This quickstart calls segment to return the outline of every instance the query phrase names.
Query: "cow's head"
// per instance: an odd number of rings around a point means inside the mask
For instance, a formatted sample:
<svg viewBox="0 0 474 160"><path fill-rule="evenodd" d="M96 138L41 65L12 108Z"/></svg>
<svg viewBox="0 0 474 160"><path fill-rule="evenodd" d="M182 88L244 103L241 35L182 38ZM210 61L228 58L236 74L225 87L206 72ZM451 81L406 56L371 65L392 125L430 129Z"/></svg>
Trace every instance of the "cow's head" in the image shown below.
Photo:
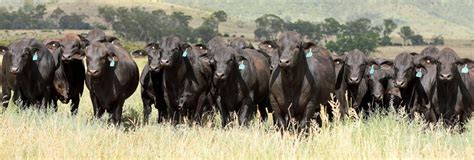
<svg viewBox="0 0 474 160"><path fill-rule="evenodd" d="M345 56L344 70L347 75L346 80L348 84L359 84L365 74L365 70L367 66L366 64L367 62L367 56L362 52L356 49L351 51Z"/></svg>
<svg viewBox="0 0 474 160"><path fill-rule="evenodd" d="M40 61L43 55L42 52L48 52L49 55L50 53L46 50L42 50L44 46L40 43L37 41L33 39L22 39L14 42L10 45L10 53L12 62L11 63L10 72L14 74L20 73L24 71L27 64L36 61Z"/></svg>
<svg viewBox="0 0 474 160"><path fill-rule="evenodd" d="M394 70L393 61L385 59L370 59L367 64L367 71L366 73L369 79L369 85L371 92L372 96L375 100L380 101L382 100L385 93L385 90L387 86L389 79L393 77L394 75Z"/></svg>
<svg viewBox="0 0 474 160"><path fill-rule="evenodd" d="M279 57L278 50L279 46L273 41L264 41L259 44L259 49L263 52L267 54L270 58L271 66L270 64L270 69L273 70L278 66L279 62Z"/></svg>
<svg viewBox="0 0 474 160"><path fill-rule="evenodd" d="M246 62L243 62L247 59L245 57L238 53L236 49L229 46L222 48L220 48L218 53L213 56L213 61L216 68L215 72L214 73L214 79L218 81L222 80L226 80L229 76L230 74L233 70L237 70L239 65L246 65Z"/></svg>
<svg viewBox="0 0 474 160"><path fill-rule="evenodd" d="M292 68L299 62L304 58L304 52L305 50L304 45L305 45L300 34L299 33L290 31L291 32L285 32L281 34L280 35L276 43L279 47L278 48L278 53L279 61L278 63L279 67L283 69Z"/></svg>
<svg viewBox="0 0 474 160"><path fill-rule="evenodd" d="M183 54L187 54L185 52L189 53L190 45L181 41L178 37L174 36L166 36L168 37L163 37L160 42L160 46L162 50L161 53L161 59L160 64L164 67L174 67L182 58Z"/></svg>
<svg viewBox="0 0 474 160"><path fill-rule="evenodd" d="M100 76L105 70L111 67L115 67L116 64L117 66L118 61L120 61L114 50L110 49L111 48L113 44L107 43L94 42L88 47L87 48L85 53L87 69L87 74L91 76L96 77Z"/></svg>
<svg viewBox="0 0 474 160"><path fill-rule="evenodd" d="M77 52L84 52L84 51L86 47L89 43L83 36L75 34L66 34L66 35L61 41L61 45L63 46L64 50L62 58L65 62L70 62L68 61L80 59L80 56L76 56L83 54Z"/></svg>
<svg viewBox="0 0 474 160"><path fill-rule="evenodd" d="M412 52L412 53L405 52L398 55L397 55L394 61L395 73L395 87L400 88L404 88L407 86L408 82L415 78L415 67L414 60L417 53Z"/></svg>
<svg viewBox="0 0 474 160"><path fill-rule="evenodd" d="M441 50L438 58L437 72L438 80L440 80L444 82L453 80L454 77L457 76L458 72L458 62L460 58L458 56L455 51L449 48L443 48L445 49Z"/></svg>
<svg viewBox="0 0 474 160"><path fill-rule="evenodd" d="M162 49L160 47L159 43L155 42L150 42L152 43L148 43L143 50L138 50L131 53L134 54L147 55L148 62L147 64L151 71L157 72L158 71L161 69L161 65L160 63L161 57L161 53Z"/></svg>

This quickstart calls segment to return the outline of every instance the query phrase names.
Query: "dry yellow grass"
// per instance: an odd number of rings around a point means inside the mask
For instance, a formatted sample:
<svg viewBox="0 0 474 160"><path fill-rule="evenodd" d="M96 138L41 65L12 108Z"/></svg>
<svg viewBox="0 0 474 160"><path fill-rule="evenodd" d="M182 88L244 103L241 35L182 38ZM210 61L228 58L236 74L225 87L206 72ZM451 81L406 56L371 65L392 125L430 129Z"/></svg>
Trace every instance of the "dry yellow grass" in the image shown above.
<svg viewBox="0 0 474 160"><path fill-rule="evenodd" d="M293 134L281 133L274 130L270 121L263 124L255 121L248 127L232 127L225 129L220 128L218 114L202 126L193 126L181 125L174 127L167 123L158 125L155 121L157 113L153 110L151 124L144 126L140 123L142 116L142 104L138 90L125 102L123 125L119 128L110 127L106 122L105 118L98 120L92 118L92 108L88 91L83 94L78 116L70 116L68 105L61 104L57 113L45 113L32 110L18 111L16 106L10 105L5 113L0 114L0 159L474 159L474 121L468 123L466 132L458 133L451 130L423 123L419 119L411 123L403 113L391 112L386 116L379 114L367 119L358 119L339 121L332 123L325 123L322 128L312 128L312 134L307 137L299 137ZM409 48L405 47L396 47L392 48L381 48L382 54L377 56L392 57L401 50L421 51L422 47ZM146 63L146 59L135 59L141 69ZM469 55L469 49L454 48L460 53Z"/></svg>

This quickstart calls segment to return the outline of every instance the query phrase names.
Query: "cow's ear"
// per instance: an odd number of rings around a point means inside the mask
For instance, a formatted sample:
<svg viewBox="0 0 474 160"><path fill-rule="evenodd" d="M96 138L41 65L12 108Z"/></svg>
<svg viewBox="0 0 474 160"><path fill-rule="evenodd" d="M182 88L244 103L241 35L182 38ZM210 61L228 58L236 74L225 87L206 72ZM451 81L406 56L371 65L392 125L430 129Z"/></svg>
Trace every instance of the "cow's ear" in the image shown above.
<svg viewBox="0 0 474 160"><path fill-rule="evenodd" d="M199 48L201 50L208 50L207 46L203 44L196 44L195 46Z"/></svg>
<svg viewBox="0 0 474 160"><path fill-rule="evenodd" d="M0 54L3 55L9 50L8 47L2 46L0 46Z"/></svg>
<svg viewBox="0 0 474 160"><path fill-rule="evenodd" d="M119 60L115 53L113 52L109 52L111 51L107 52L107 58L110 62L114 61L114 63L118 62Z"/></svg>
<svg viewBox="0 0 474 160"><path fill-rule="evenodd" d="M304 50L309 50L307 49L312 48L317 47L317 43L310 42L306 42L302 44Z"/></svg>
<svg viewBox="0 0 474 160"><path fill-rule="evenodd" d="M179 45L179 47L183 52L190 47L192 46L187 43L183 42L182 41Z"/></svg>
<svg viewBox="0 0 474 160"><path fill-rule="evenodd" d="M89 46L90 42L83 36L84 35L78 34L78 36L80 40L81 47L82 49L88 46Z"/></svg>
<svg viewBox="0 0 474 160"><path fill-rule="evenodd" d="M459 59L457 62L457 63L462 65L466 64L470 64L474 62L470 59L468 58L461 58L463 59Z"/></svg>
<svg viewBox="0 0 474 160"><path fill-rule="evenodd" d="M264 41L262 42L258 45L259 49L266 53L267 54L273 53L271 52L279 47L278 46L274 41Z"/></svg>
<svg viewBox="0 0 474 160"><path fill-rule="evenodd" d="M157 50L160 46L159 47L159 43L155 42L152 42L148 43L145 47L145 48L149 48L153 50Z"/></svg>
<svg viewBox="0 0 474 160"><path fill-rule="evenodd" d="M420 55L416 52L411 52L410 55L415 56Z"/></svg>
<svg viewBox="0 0 474 160"><path fill-rule="evenodd" d="M56 41L52 41L48 43L47 42L46 47L50 50L55 50L61 47L61 46L60 42Z"/></svg>
<svg viewBox="0 0 474 160"><path fill-rule="evenodd" d="M105 38L105 42L108 42L114 44L118 44L119 39L117 37L113 36L106 36Z"/></svg>
<svg viewBox="0 0 474 160"><path fill-rule="evenodd" d="M132 52L132 56L137 57L144 57L148 55L148 54L145 50L141 49L140 50L136 50Z"/></svg>

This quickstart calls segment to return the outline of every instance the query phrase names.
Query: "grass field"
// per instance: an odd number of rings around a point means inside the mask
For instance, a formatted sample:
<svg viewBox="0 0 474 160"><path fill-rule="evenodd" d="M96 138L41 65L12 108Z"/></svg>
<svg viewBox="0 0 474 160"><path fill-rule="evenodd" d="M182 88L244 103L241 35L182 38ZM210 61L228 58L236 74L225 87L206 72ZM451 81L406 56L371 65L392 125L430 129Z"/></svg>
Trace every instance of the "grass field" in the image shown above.
<svg viewBox="0 0 474 160"><path fill-rule="evenodd" d="M19 111L17 107L11 104L5 113L0 114L0 159L276 159L431 159L474 159L474 120L469 123L465 132L461 133L435 125L427 125L420 120L408 121L404 114L393 111L385 116L378 114L367 119L359 119L343 120L332 123L325 122L322 128L312 128L312 134L307 137L299 137L293 134L276 132L272 126L272 122L260 123L256 120L248 127L232 127L225 129L220 128L218 114L214 116L202 126L181 125L174 127L167 123L158 125L155 121L157 113L154 109L152 113L151 124L142 126L142 103L140 98L139 87L136 92L125 102L123 124L120 128L111 127L106 122L107 115L103 119L97 120L92 118L92 107L88 91L83 94L78 116L70 116L68 105L61 104L57 113L45 113L34 110ZM404 50L421 51L422 47L383 47L373 56L380 57L393 57L398 52ZM462 55L473 58L470 52L472 48L464 47L469 41L458 42L451 41L446 44L452 47ZM140 69L145 65L146 59L135 59ZM43 35L39 37L54 37L55 34ZM133 43L135 47L141 45Z"/></svg>

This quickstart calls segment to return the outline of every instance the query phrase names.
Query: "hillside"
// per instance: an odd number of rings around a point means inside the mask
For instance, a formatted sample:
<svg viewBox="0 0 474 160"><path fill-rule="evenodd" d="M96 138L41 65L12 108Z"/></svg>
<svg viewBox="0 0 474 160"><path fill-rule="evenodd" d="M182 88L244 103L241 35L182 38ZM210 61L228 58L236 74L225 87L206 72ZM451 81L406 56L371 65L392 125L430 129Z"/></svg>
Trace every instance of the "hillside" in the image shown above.
<svg viewBox="0 0 474 160"><path fill-rule="evenodd" d="M106 5L131 7L138 6L143 7L148 10L162 9L169 13L176 11L180 11L186 14L193 16L192 26L196 27L201 24L202 18L217 10L223 10L227 12L229 21L223 24L220 28L220 32L232 35L244 35L252 38L255 27L254 19L266 13L270 13L278 15L287 21L294 21L298 19L308 20L314 22L319 22L328 17L333 17L342 22L348 21L363 17L370 18L376 24L381 24L382 20L388 18L394 19L400 26L405 25L410 25L418 33L428 38L441 34L448 39L461 39L470 40L474 39L474 2L469 0L458 0L454 3L443 0L355 0L348 1L340 0L241 0L233 0L30 0L37 4L46 3L51 10L58 6L69 12L77 12L85 14L89 16L89 21L101 21L97 18L97 6ZM22 2L15 0L0 0L1 4L8 5L19 6ZM397 31L391 36L398 37Z"/></svg>
<svg viewBox="0 0 474 160"><path fill-rule="evenodd" d="M474 2L469 0L460 0L455 2L443 0L398 0L394 1L382 0L353 0L349 1L339 0L315 0L311 1L307 0L244 0L236 1L228 0L224 1L218 0L169 0L166 2L208 10L225 10L230 16L232 20L236 21L253 22L254 19L266 13L276 14L286 20L294 21L300 19L318 22L327 17L333 17L340 21L346 21L364 17L372 19L376 23L381 23L381 19L392 18L401 25L409 25L424 36L430 38L434 35L441 34L446 37L452 39L474 39Z"/></svg>

